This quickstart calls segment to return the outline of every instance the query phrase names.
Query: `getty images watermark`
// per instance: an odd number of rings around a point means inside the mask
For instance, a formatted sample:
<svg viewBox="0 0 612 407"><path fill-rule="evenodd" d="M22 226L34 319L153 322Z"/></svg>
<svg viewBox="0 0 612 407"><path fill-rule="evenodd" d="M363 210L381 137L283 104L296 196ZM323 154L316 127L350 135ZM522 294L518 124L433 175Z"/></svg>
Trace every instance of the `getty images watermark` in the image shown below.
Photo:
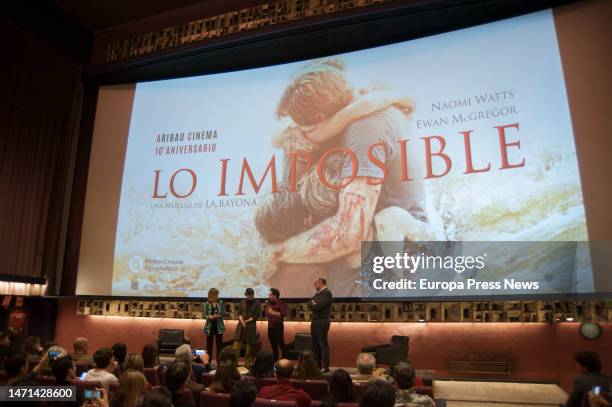
<svg viewBox="0 0 612 407"><path fill-rule="evenodd" d="M363 242L361 275L362 295L365 299L377 299L399 297L467 297L485 295L539 295L543 294L572 295L579 293L593 293L595 288L588 242Z"/></svg>

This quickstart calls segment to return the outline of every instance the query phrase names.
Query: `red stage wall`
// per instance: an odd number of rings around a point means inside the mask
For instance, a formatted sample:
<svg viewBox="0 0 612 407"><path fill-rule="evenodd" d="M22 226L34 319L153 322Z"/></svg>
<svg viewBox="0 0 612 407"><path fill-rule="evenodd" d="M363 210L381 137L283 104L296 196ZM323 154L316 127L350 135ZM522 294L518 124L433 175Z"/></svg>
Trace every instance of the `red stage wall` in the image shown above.
<svg viewBox="0 0 612 407"><path fill-rule="evenodd" d="M577 372L572 356L577 350L590 349L599 352L606 372L612 370L612 324L603 324L603 335L597 340L584 340L578 331L579 323L347 323L332 323L329 337L332 366L354 366L356 356L364 345L388 342L393 334L410 335L410 358L417 368L435 370L437 378L448 378L453 376L447 371L449 359L467 360L511 361L513 372L502 379L521 381L542 381L559 383L567 392L571 387L572 379ZM129 353L139 352L145 344L155 342L159 328L182 328L195 346L204 346L203 321L199 320L91 316L76 316L76 300L64 300L59 302L56 335L56 341L70 351L73 339L78 336L86 336L90 342L90 353L102 346L110 346L117 341L126 343ZM288 322L285 326L285 341L291 341L295 332L309 332L309 323L299 322ZM263 348L269 348L266 322L260 322L257 327L263 339ZM227 321L225 339L231 339L237 321Z"/></svg>

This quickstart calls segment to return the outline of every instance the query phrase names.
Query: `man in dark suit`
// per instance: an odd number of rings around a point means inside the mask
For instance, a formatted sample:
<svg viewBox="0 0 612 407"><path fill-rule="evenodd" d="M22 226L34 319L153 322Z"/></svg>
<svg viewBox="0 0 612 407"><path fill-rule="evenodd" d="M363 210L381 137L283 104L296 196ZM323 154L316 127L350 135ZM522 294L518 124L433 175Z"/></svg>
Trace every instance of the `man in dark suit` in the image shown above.
<svg viewBox="0 0 612 407"><path fill-rule="evenodd" d="M590 392L594 386L599 386L601 394L609 395L610 391L610 377L601 373L602 366L601 361L597 353L593 351L580 351L575 354L574 358L582 373L574 379L573 388L566 403L566 407L580 407L584 393Z"/></svg>
<svg viewBox="0 0 612 407"><path fill-rule="evenodd" d="M317 293L313 296L309 303L309 307L312 311L311 324L311 328L312 346L315 358L323 373L329 372L329 355L328 334L330 326L330 313L333 299L331 291L327 288L325 278L319 277L314 284Z"/></svg>

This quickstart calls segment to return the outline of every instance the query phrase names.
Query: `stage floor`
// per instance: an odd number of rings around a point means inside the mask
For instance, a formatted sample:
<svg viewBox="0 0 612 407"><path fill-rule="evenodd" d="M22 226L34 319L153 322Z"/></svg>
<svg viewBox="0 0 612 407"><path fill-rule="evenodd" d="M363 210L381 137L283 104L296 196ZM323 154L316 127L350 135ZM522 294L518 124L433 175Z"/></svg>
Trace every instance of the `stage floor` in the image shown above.
<svg viewBox="0 0 612 407"><path fill-rule="evenodd" d="M437 398L446 398L446 406L450 407L517 406L558 406L566 402L568 395L559 386L552 384L494 382L481 382L438 380L434 382L434 393Z"/></svg>

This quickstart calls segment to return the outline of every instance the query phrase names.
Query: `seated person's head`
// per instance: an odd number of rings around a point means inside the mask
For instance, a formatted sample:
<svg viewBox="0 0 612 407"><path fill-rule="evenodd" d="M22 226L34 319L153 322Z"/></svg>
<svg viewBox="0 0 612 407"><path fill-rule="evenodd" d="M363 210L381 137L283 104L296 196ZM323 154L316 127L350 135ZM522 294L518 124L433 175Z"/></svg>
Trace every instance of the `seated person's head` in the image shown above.
<svg viewBox="0 0 612 407"><path fill-rule="evenodd" d="M25 376L28 372L27 354L23 352L19 352L9 357L5 363L5 370L9 378L15 378Z"/></svg>
<svg viewBox="0 0 612 407"><path fill-rule="evenodd" d="M127 348L125 344L123 343L116 343L112 345L112 352L114 357L117 362L117 363L122 364L124 363L127 355Z"/></svg>
<svg viewBox="0 0 612 407"><path fill-rule="evenodd" d="M124 403L121 404L125 407L130 406L137 406L145 386L146 380L143 374L134 370L127 370L121 377L119 381L120 385L114 397L116 397Z"/></svg>
<svg viewBox="0 0 612 407"><path fill-rule="evenodd" d="M230 392L230 400L229 407L240 407L251 406L254 402L257 395L257 389L254 383L250 380L240 380L235 383L232 388Z"/></svg>
<svg viewBox="0 0 612 407"><path fill-rule="evenodd" d="M355 399L354 395L353 386L353 382L351 376L344 369L338 369L332 374L329 386L329 394L332 400L337 403L342 402L351 402Z"/></svg>
<svg viewBox="0 0 612 407"><path fill-rule="evenodd" d="M189 376L189 371L186 365L182 362L175 362L169 365L164 374L165 384L172 393L176 393L182 389Z"/></svg>
<svg viewBox="0 0 612 407"><path fill-rule="evenodd" d="M22 348L23 352L24 352L29 355L40 355L40 354L43 350L43 349L40 342L40 338L37 336L29 336L24 340Z"/></svg>
<svg viewBox="0 0 612 407"><path fill-rule="evenodd" d="M222 362L220 361L218 365L214 375L213 382L210 387L210 390L219 393L229 393L233 387L236 382L241 380L241 376L239 372L236 367L231 360L229 360Z"/></svg>
<svg viewBox="0 0 612 407"><path fill-rule="evenodd" d="M392 378L393 378L399 389L405 390L414 387L416 377L414 367L408 362L403 360L399 360L393 362L390 367L390 373Z"/></svg>
<svg viewBox="0 0 612 407"><path fill-rule="evenodd" d="M290 379L293 373L294 368L292 364L289 360L285 359L281 359L275 364L276 370L275 374L278 380L279 379Z"/></svg>
<svg viewBox="0 0 612 407"><path fill-rule="evenodd" d="M575 354L574 358L576 362L580 367L581 371L585 373L597 373L601 372L602 366L601 361L597 353L593 351L580 351Z"/></svg>
<svg viewBox="0 0 612 407"><path fill-rule="evenodd" d="M392 385L385 380L381 379L373 380L367 383L362 393L362 397L359 404L360 407L393 407L395 403L395 391Z"/></svg>
<svg viewBox="0 0 612 407"><path fill-rule="evenodd" d="M376 366L376 360L374 356L370 353L360 353L357 358L356 364L359 374L366 375L372 375L373 372Z"/></svg>
<svg viewBox="0 0 612 407"><path fill-rule="evenodd" d="M96 368L101 369L107 369L113 360L113 355L111 349L107 348L100 348L94 353L93 357Z"/></svg>
<svg viewBox="0 0 612 407"><path fill-rule="evenodd" d="M124 371L131 370L140 371L138 372L144 373L144 362L141 355L139 354L131 354L126 357L126 359L124 365Z"/></svg>
<svg viewBox="0 0 612 407"><path fill-rule="evenodd" d="M175 357L177 357L180 355L185 354L191 357L192 353L192 349L190 345L188 344L184 344L175 349Z"/></svg>
<svg viewBox="0 0 612 407"><path fill-rule="evenodd" d="M154 344L148 344L143 347L142 356L145 368L152 368L157 366L159 361L159 355L157 346Z"/></svg>
<svg viewBox="0 0 612 407"><path fill-rule="evenodd" d="M192 359L191 354L184 353L180 353L180 354L176 356L175 361L184 363L188 369L188 370L191 375L192 367Z"/></svg>
<svg viewBox="0 0 612 407"><path fill-rule="evenodd" d="M254 221L256 229L265 240L269 243L278 243L300 233L306 229L305 221L308 215L298 192L291 192L289 183L282 183L278 185L277 192L273 193L268 193L261 201L255 210Z"/></svg>
<svg viewBox="0 0 612 407"><path fill-rule="evenodd" d="M311 351L306 350L306 351L301 352L296 369L296 378L305 379L314 379L320 377L320 370L318 365L314 358L314 353Z"/></svg>
<svg viewBox="0 0 612 407"><path fill-rule="evenodd" d="M225 346L219 354L219 363L230 362L235 366L239 365L238 364L238 358L236 353L232 346Z"/></svg>
<svg viewBox="0 0 612 407"><path fill-rule="evenodd" d="M274 358L273 353L265 350L261 350L256 356L253 365L251 369L250 375L259 378L274 377Z"/></svg>
<svg viewBox="0 0 612 407"><path fill-rule="evenodd" d="M73 350L75 355L87 355L89 346L89 342L87 338L82 337L78 337L74 340L73 345Z"/></svg>
<svg viewBox="0 0 612 407"><path fill-rule="evenodd" d="M146 397L144 402L143 407L172 407L172 396L169 390L165 387L155 387Z"/></svg>
<svg viewBox="0 0 612 407"><path fill-rule="evenodd" d="M76 372L73 360L70 356L64 356L56 359L51 362L51 366L53 374L58 384L63 383L69 382L76 377Z"/></svg>

